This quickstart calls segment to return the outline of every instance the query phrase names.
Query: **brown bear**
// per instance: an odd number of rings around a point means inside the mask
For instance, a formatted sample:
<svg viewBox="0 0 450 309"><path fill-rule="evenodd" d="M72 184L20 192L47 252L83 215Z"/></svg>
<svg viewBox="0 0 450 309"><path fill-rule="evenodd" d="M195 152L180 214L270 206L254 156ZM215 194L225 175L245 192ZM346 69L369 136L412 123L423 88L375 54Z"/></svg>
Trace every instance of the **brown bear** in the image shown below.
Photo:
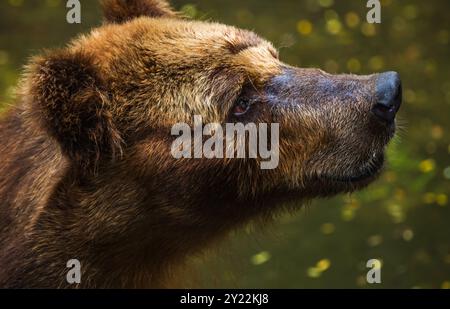
<svg viewBox="0 0 450 309"><path fill-rule="evenodd" d="M292 67L282 62L272 44L252 32L216 23L188 20L162 0L104 0L103 4L105 23L61 49L48 51L30 61L20 82L17 104L2 116L0 122L0 140L3 148L0 159L0 287L170 287L187 258L252 220L270 220L278 212L296 207L303 200L362 189L376 178L383 166L385 147L395 132L395 116L401 104L401 88L398 73L390 72L365 76L329 74L321 70ZM259 158L174 158L170 149L175 137L171 132L172 125L181 122L192 124L193 115L201 115L204 123L279 123L279 165L272 169L260 169ZM67 281L67 261L77 259L81 265L81 283L71 284Z"/></svg>

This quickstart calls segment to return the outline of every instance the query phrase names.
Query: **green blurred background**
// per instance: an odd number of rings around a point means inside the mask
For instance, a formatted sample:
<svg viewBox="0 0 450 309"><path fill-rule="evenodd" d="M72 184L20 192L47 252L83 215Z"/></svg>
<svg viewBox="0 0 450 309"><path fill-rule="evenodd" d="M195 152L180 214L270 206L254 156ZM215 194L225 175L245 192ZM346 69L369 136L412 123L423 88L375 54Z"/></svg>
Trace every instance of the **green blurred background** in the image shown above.
<svg viewBox="0 0 450 309"><path fill-rule="evenodd" d="M365 17L367 12L366 1L320 0L186 0L171 1L176 8L197 19L214 20L253 30L271 41L280 49L281 59L290 64L305 67L319 67L330 72L350 72L362 74L390 70L399 71L402 77L404 93L404 103L399 116L402 129L389 149L389 167L380 180L362 192L326 200L318 200L303 208L294 216L285 216L268 229L256 230L250 228L236 235L206 261L198 262L202 275L195 284L206 287L281 288L338 288L343 287L366 288L450 288L450 133L450 66L449 40L450 36L449 0L421 1L382 1L382 23L377 25L366 24ZM98 1L82 1L82 25L70 25L65 22L65 0L1 0L0 5L0 110L14 102L14 90L22 68L29 56L38 53L44 48L63 46L70 38L102 23ZM382 283L369 285L366 281L366 261L377 257L382 263Z"/></svg>

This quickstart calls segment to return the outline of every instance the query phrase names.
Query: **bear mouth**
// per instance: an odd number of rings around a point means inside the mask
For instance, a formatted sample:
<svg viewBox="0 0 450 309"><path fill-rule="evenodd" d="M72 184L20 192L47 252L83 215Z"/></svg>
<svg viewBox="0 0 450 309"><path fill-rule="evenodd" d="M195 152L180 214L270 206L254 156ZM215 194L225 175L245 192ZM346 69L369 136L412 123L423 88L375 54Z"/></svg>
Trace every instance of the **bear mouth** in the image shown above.
<svg viewBox="0 0 450 309"><path fill-rule="evenodd" d="M349 175L339 176L334 175L325 177L330 180L343 183L355 183L364 182L370 180L374 178L378 175L384 164L384 153L374 153L371 158L367 161L354 173Z"/></svg>

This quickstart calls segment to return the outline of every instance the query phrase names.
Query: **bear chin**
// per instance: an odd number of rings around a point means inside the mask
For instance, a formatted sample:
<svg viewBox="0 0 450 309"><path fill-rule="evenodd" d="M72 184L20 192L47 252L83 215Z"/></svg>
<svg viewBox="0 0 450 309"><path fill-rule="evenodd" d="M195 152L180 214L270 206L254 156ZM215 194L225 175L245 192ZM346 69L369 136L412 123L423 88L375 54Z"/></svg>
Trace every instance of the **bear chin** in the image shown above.
<svg viewBox="0 0 450 309"><path fill-rule="evenodd" d="M341 193L349 193L363 189L376 180L380 175L384 167L385 160L385 156L382 152L377 154L357 168L353 173L325 173L320 175L316 175L311 177L305 181L306 185L305 191L307 196L312 198L319 197L331 197Z"/></svg>

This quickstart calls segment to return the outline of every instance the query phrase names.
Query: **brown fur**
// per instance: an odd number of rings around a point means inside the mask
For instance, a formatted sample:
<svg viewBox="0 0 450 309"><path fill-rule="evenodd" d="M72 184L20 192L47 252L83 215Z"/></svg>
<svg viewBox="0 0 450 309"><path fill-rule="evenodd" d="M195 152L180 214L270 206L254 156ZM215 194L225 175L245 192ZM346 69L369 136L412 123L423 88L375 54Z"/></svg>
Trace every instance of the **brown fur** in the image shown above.
<svg viewBox="0 0 450 309"><path fill-rule="evenodd" d="M31 61L20 83L21 89L17 105L0 120L0 137L4 150L0 155L0 287L73 287L66 282L66 262L73 257L81 261L82 277L78 287L168 287L186 259L251 220L267 219L284 208L280 204L362 188L375 178L377 173L361 181L337 181L335 177L356 174L374 153L381 153L394 131L372 120L369 112L374 100L374 76L330 75L320 70L293 68L281 62L274 47L254 33L225 25L181 19L163 0L108 0L103 2L106 23L60 50L47 52ZM170 153L172 124L182 121L191 123L193 114L202 115L204 122L280 122L280 165L275 170L260 170L256 159L174 159ZM231 111L235 102L245 91L257 101L248 113L239 119Z"/></svg>

